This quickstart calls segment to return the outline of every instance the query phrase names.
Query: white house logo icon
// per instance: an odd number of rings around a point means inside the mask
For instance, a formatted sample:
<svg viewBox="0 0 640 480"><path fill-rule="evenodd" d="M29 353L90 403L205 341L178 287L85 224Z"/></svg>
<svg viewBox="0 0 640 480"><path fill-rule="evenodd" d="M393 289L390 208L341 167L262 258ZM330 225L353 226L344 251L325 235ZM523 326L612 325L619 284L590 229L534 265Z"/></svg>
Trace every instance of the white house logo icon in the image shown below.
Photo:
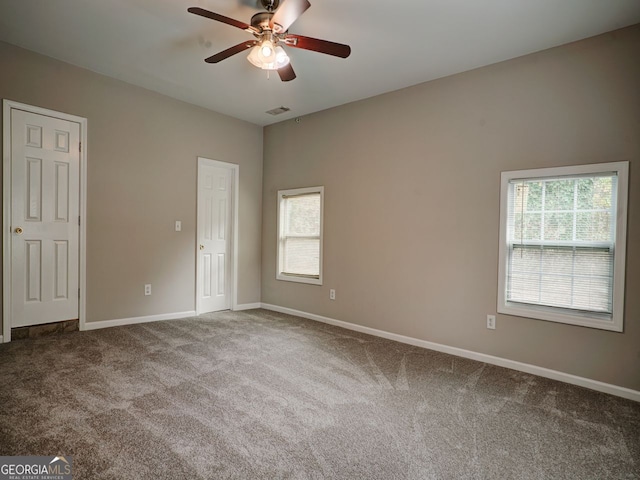
<svg viewBox="0 0 640 480"><path fill-rule="evenodd" d="M51 480L70 480L72 477L71 456L68 461L64 456L55 456L49 463L47 467L47 472L49 475Z"/></svg>

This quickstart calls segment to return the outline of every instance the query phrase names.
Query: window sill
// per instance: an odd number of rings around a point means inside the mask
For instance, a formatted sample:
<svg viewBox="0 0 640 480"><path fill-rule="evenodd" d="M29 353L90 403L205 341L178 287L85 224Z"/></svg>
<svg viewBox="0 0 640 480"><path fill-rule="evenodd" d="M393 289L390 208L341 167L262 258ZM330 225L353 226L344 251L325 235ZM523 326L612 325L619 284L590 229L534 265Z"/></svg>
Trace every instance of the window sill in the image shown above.
<svg viewBox="0 0 640 480"><path fill-rule="evenodd" d="M619 332L623 331L621 315L616 316L615 313L610 318L606 318L604 314L600 315L594 312L591 316L588 312L580 313L566 313L561 310L550 307L537 306L512 303L508 303L503 305L499 305L497 309L498 313L515 316L542 320L605 330Z"/></svg>
<svg viewBox="0 0 640 480"><path fill-rule="evenodd" d="M276 279L279 280L305 284L318 285L322 285L322 277L318 278L308 277L304 276L290 275L280 273L276 275Z"/></svg>

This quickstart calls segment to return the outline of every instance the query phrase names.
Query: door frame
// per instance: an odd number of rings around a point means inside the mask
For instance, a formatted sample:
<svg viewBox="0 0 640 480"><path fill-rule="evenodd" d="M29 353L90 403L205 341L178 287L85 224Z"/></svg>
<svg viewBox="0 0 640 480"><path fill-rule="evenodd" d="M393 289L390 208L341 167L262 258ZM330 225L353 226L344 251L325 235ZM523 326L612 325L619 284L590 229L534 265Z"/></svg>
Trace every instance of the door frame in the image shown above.
<svg viewBox="0 0 640 480"><path fill-rule="evenodd" d="M199 193L198 189L201 172L201 166L210 166L228 169L231 173L231 198L230 247L231 251L229 257L232 263L230 270L231 300L231 310L237 310L237 302L238 256L238 227L239 217L238 213L239 197L239 165L237 164L215 160L203 157L197 157L196 198L196 219L195 242L196 273L195 286L195 297L196 315L201 315L201 310L199 292L200 273L199 253L198 220L201 207L199 204Z"/></svg>
<svg viewBox="0 0 640 480"><path fill-rule="evenodd" d="M80 135L81 149L79 159L79 190L79 213L80 217L79 240L79 262L78 283L80 290L78 310L79 329L84 331L86 318L86 211L87 177L87 119L82 117L17 102L3 98L3 221L2 239L3 243L2 288L3 297L2 304L3 342L9 342L11 338L11 266L11 250L12 246L11 221L12 196L11 191L11 110L18 110L77 123L80 125Z"/></svg>

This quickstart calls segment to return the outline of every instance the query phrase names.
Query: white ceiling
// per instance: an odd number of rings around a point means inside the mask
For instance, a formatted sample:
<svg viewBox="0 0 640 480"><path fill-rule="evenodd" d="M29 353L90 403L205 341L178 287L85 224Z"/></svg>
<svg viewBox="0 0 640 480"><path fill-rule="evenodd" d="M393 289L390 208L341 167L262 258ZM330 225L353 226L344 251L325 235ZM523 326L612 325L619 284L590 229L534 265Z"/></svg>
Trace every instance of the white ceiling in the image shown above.
<svg viewBox="0 0 640 480"><path fill-rule="evenodd" d="M258 11L257 0L0 0L0 39L7 42L219 112L260 125L273 123L581 39L640 22L640 0L454 0L310 0L312 6L288 29L292 33L348 44L352 47L351 57L344 59L293 48L287 49L298 78L283 84L275 72L270 75L250 65L244 52L216 64L205 64L204 58L253 37L240 29L187 13L188 6L197 6L249 23L252 15ZM267 115L266 110L285 105L292 110L279 116Z"/></svg>

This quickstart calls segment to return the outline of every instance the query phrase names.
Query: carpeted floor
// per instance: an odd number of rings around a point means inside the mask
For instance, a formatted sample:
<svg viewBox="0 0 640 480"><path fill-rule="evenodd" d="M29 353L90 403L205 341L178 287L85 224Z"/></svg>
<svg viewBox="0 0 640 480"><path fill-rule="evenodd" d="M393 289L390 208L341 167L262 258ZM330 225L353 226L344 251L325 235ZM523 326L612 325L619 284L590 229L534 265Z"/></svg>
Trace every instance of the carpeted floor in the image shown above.
<svg viewBox="0 0 640 480"><path fill-rule="evenodd" d="M213 314L191 319L153 323L17 341L0 346L0 455L73 455L74 479L451 479L640 479L640 404L550 380L264 310Z"/></svg>

